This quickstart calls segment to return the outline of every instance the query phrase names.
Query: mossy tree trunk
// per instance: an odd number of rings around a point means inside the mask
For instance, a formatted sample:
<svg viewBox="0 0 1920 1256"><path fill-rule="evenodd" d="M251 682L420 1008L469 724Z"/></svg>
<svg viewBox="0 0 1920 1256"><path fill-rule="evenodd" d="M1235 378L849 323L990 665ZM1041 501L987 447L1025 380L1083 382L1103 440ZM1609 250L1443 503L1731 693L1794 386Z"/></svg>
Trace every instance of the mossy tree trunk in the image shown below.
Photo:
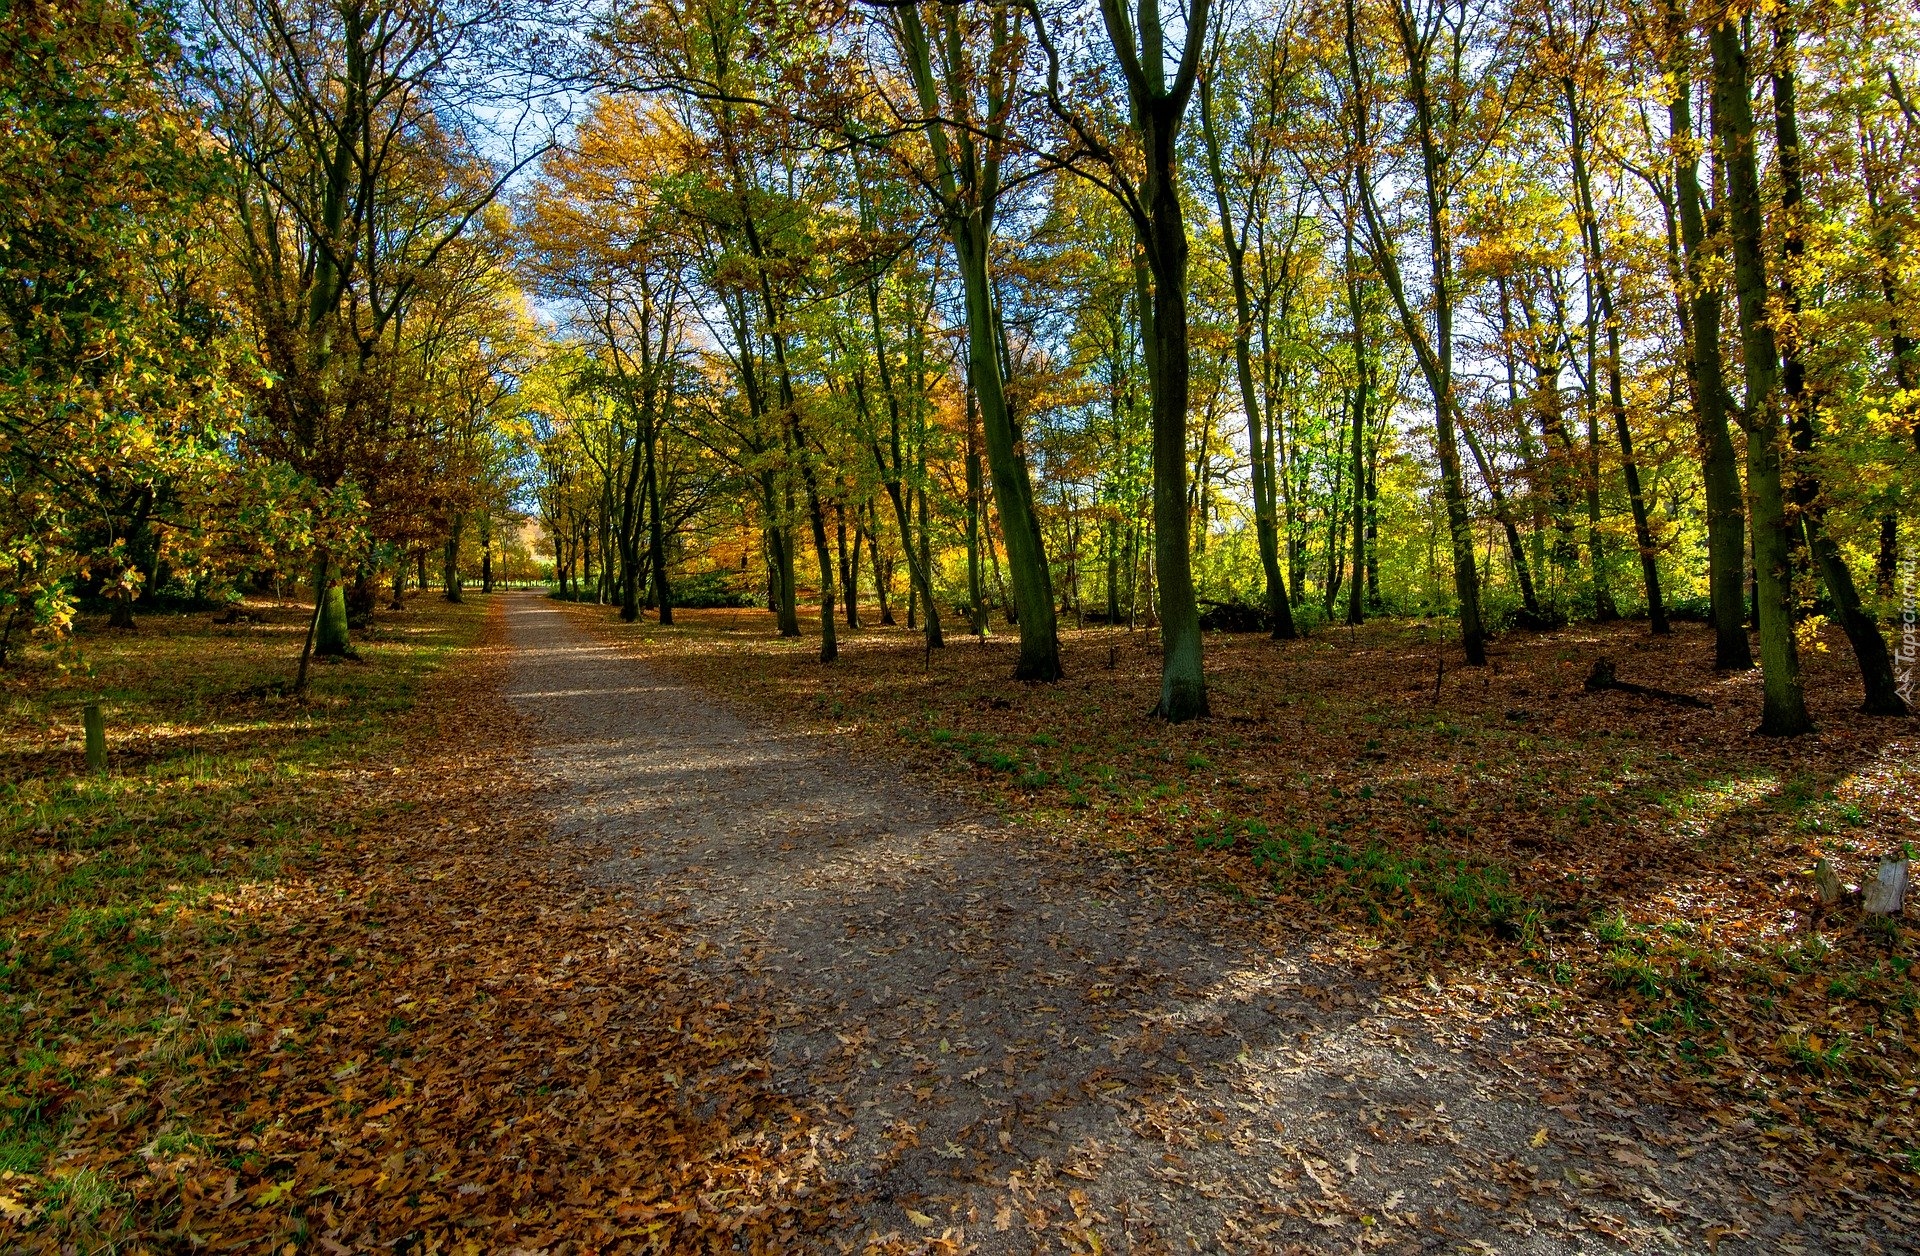
<svg viewBox="0 0 1920 1256"><path fill-rule="evenodd" d="M1762 734L1788 737L1811 731L1794 631L1790 557L1780 439L1779 357L1769 313L1760 185L1756 158L1748 60L1737 23L1729 19L1711 31L1710 46L1713 75L1713 127L1727 181L1727 220L1733 255L1747 398L1741 423L1746 432L1749 509L1763 673Z"/></svg>

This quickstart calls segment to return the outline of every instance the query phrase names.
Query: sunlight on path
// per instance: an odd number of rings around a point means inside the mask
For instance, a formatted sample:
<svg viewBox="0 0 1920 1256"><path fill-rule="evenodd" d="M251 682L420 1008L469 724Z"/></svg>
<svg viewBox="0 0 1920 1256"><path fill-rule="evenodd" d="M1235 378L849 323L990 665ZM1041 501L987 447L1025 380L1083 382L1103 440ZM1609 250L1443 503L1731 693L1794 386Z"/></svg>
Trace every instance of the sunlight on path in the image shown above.
<svg viewBox="0 0 1920 1256"><path fill-rule="evenodd" d="M1714 1237L1759 1243L1766 1210L1729 1202L1730 1152L1695 1148L1655 1113L1548 1107L1528 1079L1498 1057L1514 1026L1454 1023L1444 1037L1334 964L1272 951L1235 938L1221 906L1160 884L1139 869L1014 829L886 763L734 713L588 635L545 599L516 595L507 611L515 658L509 697L535 720L540 770L552 779L555 835L643 905L680 912L705 963L779 1016L768 1060L739 1060L816 1114L822 1166L863 1201L847 1241L884 1237L909 1250L945 1240L972 1250L1502 1250L1694 1250Z"/></svg>

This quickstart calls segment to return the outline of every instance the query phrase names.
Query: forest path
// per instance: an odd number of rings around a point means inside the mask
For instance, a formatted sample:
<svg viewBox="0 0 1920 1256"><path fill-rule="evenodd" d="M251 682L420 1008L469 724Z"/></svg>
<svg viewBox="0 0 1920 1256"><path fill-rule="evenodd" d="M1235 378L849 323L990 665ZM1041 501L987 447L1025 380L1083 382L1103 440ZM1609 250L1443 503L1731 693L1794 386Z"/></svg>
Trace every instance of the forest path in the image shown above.
<svg viewBox="0 0 1920 1256"><path fill-rule="evenodd" d="M531 718L537 765L553 782L554 835L606 881L682 921L696 953L743 998L778 1010L764 1064L773 1085L815 1117L824 1171L862 1201L843 1238L856 1243L891 1233L899 1246L998 1253L1044 1250L1230 1251L1459 1250L1534 1252L1825 1247L1752 1191L1770 1189L1730 1141L1647 1110L1553 1097L1501 1056L1521 1030L1495 1021L1459 1026L1455 1039L1301 945L1289 955L1235 934L1233 915L1136 867L1026 832L881 760L735 712L594 637L543 597L507 598L511 700Z"/></svg>

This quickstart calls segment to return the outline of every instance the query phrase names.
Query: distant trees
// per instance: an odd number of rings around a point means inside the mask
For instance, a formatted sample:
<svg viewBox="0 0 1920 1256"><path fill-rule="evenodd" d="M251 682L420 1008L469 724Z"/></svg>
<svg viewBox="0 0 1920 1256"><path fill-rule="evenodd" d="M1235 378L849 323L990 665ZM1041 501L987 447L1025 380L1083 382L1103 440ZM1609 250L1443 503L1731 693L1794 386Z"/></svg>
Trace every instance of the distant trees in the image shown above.
<svg viewBox="0 0 1920 1256"><path fill-rule="evenodd" d="M458 597L457 555L470 522L492 553L492 521L515 510L514 389L530 342L496 202L514 161L500 127L498 58L501 37L520 16L499 6L357 0L212 0L180 14L133 0L88 0L85 4L18 4L0 16L7 102L0 294L9 318L0 338L0 440L6 517L0 555L0 660L24 630L58 634L79 598L104 598L115 625L132 626L136 602L163 589L197 597L251 576L311 563L316 608L308 646L345 651L348 625L374 612L382 570L400 599L407 569L444 545L446 592ZM485 104L488 156L480 151L474 107Z"/></svg>
<svg viewBox="0 0 1920 1256"><path fill-rule="evenodd" d="M372 537L398 550L444 538L443 589L451 600L461 595L456 560L481 456L471 426L511 392L495 360L504 340L499 321L512 297L500 274L504 242L487 214L507 174L479 152L471 126L481 89L461 76L479 68L504 25L498 10L447 0L401 5L388 0L205 0L206 45L194 81L212 131L232 158L233 192L226 242L252 347L269 372L251 398L247 440L264 455L289 464L327 493L347 485L374 508ZM317 606L352 563L372 560L331 538L320 537L314 564Z"/></svg>

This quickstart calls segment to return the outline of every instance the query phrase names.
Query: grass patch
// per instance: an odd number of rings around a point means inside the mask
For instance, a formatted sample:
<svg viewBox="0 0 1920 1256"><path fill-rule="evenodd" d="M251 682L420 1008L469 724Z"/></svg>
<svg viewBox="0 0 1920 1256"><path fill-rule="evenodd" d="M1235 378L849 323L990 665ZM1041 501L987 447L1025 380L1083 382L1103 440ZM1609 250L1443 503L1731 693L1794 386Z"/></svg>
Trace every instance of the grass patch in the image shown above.
<svg viewBox="0 0 1920 1256"><path fill-rule="evenodd" d="M1194 838L1197 849L1222 852L1241 850L1276 892L1295 895L1324 905L1357 908L1372 923L1419 914L1436 915L1453 928L1500 929L1513 925L1525 906L1513 890L1510 873L1499 865L1475 861L1435 846L1411 852L1377 841L1353 842L1335 832L1312 828L1276 832L1261 820L1248 818L1228 822Z"/></svg>

